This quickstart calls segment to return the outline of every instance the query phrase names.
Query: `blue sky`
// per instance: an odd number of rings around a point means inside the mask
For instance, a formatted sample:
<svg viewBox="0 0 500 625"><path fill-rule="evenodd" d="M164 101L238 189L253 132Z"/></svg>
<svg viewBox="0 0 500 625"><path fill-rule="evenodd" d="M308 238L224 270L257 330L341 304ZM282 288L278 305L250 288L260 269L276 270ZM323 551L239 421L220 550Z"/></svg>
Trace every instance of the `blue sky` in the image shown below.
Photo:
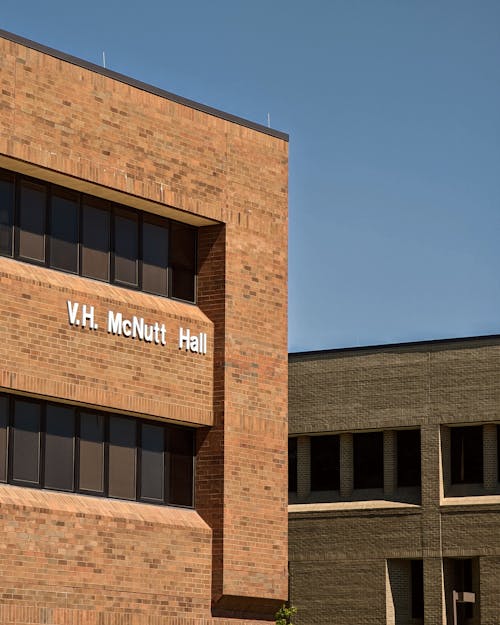
<svg viewBox="0 0 500 625"><path fill-rule="evenodd" d="M178 2L144 0L140 3L117 1L75 3L57 0L2 1L0 27L101 65L103 49L109 68L211 106L266 125L268 111L274 128L290 133L290 347L292 351L500 333L500 1L426 0L265 0L197 0Z"/></svg>

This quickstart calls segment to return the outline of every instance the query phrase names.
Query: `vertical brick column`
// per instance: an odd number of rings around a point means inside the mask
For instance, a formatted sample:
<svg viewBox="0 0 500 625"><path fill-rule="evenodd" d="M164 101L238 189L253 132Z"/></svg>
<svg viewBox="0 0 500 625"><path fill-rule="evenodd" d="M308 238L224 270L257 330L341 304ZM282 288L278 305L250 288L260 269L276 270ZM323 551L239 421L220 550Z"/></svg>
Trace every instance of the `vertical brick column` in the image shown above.
<svg viewBox="0 0 500 625"><path fill-rule="evenodd" d="M299 500L304 500L308 498L310 494L310 436L299 436L297 439L297 496Z"/></svg>
<svg viewBox="0 0 500 625"><path fill-rule="evenodd" d="M384 496L388 498L393 496L397 486L397 441L396 432L393 430L385 430L383 434L384 473Z"/></svg>
<svg viewBox="0 0 500 625"><path fill-rule="evenodd" d="M352 498L353 486L353 435L350 433L342 433L340 436L340 498L345 500Z"/></svg>
<svg viewBox="0 0 500 625"><path fill-rule="evenodd" d="M424 602L424 623L429 623L442 624L447 623L446 612L446 604L444 594L444 585L443 562L442 557L433 557L429 558L424 558L423 562Z"/></svg>
<svg viewBox="0 0 500 625"><path fill-rule="evenodd" d="M450 428L446 427L441 427L441 449L442 471L442 493L445 497L450 486L451 482L451 443Z"/></svg>
<svg viewBox="0 0 500 625"><path fill-rule="evenodd" d="M497 447L497 424L485 424L483 427L483 476L484 488L491 491L495 490L497 485L498 470Z"/></svg>
<svg viewBox="0 0 500 625"><path fill-rule="evenodd" d="M425 424L421 428L422 490L422 515L421 519L423 567L424 579L424 623L437 624L446 623L445 614L445 605L443 588L444 580L443 572L440 500L442 493L443 467L449 464L449 428L442 428L437 424ZM445 460L441 461L442 452Z"/></svg>

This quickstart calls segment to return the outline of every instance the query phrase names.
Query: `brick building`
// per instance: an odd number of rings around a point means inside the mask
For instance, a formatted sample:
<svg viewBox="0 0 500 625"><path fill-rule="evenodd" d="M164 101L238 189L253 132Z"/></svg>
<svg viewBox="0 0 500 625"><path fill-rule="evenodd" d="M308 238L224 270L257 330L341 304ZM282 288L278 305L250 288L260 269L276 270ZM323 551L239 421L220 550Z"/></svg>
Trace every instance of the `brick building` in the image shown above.
<svg viewBox="0 0 500 625"><path fill-rule="evenodd" d="M203 106L2 31L0 35L0 549L0 622L98 625L235 625L269 620L287 595L286 426L287 403L287 135Z"/></svg>
<svg viewBox="0 0 500 625"><path fill-rule="evenodd" d="M354 625L453 624L453 591L458 592L457 622L469 625L497 625L500 621L500 468L499 464L500 442L500 336L485 337L289 354L289 501L290 597L299 610L296 624Z"/></svg>

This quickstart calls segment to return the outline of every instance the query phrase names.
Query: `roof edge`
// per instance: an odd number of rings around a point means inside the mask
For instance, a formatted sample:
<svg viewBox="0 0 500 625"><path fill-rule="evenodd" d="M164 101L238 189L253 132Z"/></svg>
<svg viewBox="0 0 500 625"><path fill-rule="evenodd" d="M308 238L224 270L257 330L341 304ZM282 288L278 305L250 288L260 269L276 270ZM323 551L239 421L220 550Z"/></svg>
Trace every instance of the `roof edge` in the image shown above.
<svg viewBox="0 0 500 625"><path fill-rule="evenodd" d="M482 335L463 337L458 337L439 339L433 339L393 343L358 346L306 351L290 352L288 355L289 359L299 358L303 356L317 356L333 354L384 350L419 347L445 345L450 345L462 343L477 342L492 340L500 340L500 334L491 334L489 335Z"/></svg>
<svg viewBox="0 0 500 625"><path fill-rule="evenodd" d="M2 38L61 60L136 88L141 90L202 112L282 140L288 142L290 138L288 134L265 126L260 124L177 95L162 89L100 66L93 63L65 53L2 29L0 29L0 38Z"/></svg>

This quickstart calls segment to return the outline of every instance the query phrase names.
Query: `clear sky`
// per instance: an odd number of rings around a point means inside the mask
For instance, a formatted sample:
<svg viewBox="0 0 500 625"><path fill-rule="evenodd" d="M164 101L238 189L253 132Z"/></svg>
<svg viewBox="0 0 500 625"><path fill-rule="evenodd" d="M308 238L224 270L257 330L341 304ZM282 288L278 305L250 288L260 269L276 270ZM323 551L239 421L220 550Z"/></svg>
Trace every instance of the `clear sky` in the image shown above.
<svg viewBox="0 0 500 625"><path fill-rule="evenodd" d="M100 65L104 49L107 67L180 95L266 125L269 111L273 128L290 133L290 309L289 342L292 351L500 333L500 2L496 0L198 0L188 1L72 0L1 0L0 27Z"/></svg>

